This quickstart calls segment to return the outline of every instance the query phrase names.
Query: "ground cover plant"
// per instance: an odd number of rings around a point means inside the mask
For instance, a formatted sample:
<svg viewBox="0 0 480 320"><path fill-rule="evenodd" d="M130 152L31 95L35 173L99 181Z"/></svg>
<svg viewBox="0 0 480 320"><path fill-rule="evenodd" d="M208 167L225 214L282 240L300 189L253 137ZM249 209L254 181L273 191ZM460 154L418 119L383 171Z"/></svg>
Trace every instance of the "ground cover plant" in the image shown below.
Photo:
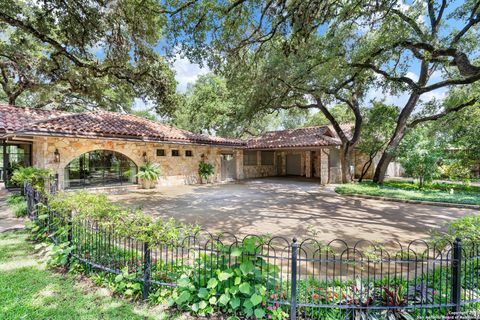
<svg viewBox="0 0 480 320"><path fill-rule="evenodd" d="M409 181L404 181L390 180L381 185L370 182L354 183L337 186L335 189L336 193L347 195L364 195L377 196L405 200L415 200L441 202L452 203L480 205L480 187L467 184L443 183L435 183L426 184L422 187L417 183Z"/></svg>

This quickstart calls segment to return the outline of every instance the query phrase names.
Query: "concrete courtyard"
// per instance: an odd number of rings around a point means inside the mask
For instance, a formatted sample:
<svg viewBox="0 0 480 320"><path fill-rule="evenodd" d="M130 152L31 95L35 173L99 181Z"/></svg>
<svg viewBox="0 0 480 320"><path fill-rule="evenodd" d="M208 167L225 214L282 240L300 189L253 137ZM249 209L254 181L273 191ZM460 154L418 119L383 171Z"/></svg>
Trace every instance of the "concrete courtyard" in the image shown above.
<svg viewBox="0 0 480 320"><path fill-rule="evenodd" d="M198 224L210 232L228 231L237 235L258 234L269 234L291 238L305 239L312 235L311 230L315 231L317 240L328 241L336 238L343 239L350 243L360 240L371 240L382 242L397 240L404 243L408 241L426 237L432 229L440 228L446 221L477 212L474 210L391 202L366 199L357 199L340 196L332 192L333 187L322 188L317 181L285 178L266 178L221 185L167 187L154 191L140 190L126 194L112 195L112 199L132 207L140 208L145 212L157 217L167 218L172 217L182 222Z"/></svg>

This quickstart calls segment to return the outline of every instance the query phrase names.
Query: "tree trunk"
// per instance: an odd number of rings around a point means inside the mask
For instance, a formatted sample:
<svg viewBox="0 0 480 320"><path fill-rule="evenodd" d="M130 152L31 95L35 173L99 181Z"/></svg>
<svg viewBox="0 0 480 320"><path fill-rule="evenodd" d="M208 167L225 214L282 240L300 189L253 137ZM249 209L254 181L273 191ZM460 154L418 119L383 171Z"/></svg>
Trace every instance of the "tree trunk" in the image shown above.
<svg viewBox="0 0 480 320"><path fill-rule="evenodd" d="M370 168L373 162L373 160L376 155L376 153L372 155L370 153L369 158L369 160L363 165L360 177L358 181L358 182L362 182L363 180L363 179Z"/></svg>
<svg viewBox="0 0 480 320"><path fill-rule="evenodd" d="M379 162L376 168L373 180L376 183L382 184L384 181L386 172L389 165L393 158L393 154L399 145L405 134L405 131L407 127L407 122L417 103L421 95L414 93L410 97L405 107L404 107L397 120L397 125L394 133L381 157Z"/></svg>

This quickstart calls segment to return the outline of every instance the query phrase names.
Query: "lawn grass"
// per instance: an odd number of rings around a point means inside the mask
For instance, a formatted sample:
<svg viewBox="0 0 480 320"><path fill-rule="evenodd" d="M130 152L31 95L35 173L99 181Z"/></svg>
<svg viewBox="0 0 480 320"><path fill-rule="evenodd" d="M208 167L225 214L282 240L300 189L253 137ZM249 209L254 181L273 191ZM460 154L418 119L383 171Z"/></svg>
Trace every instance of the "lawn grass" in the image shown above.
<svg viewBox="0 0 480 320"><path fill-rule="evenodd" d="M135 304L123 299L112 296L108 290L94 286L84 281L80 282L75 276L57 273L46 269L43 261L36 255L34 245L27 241L27 234L22 231L0 233L0 315L1 320L20 319L127 319L170 319L174 317L159 308L152 308L145 304Z"/></svg>
<svg viewBox="0 0 480 320"><path fill-rule="evenodd" d="M379 196L389 198L407 200L414 200L438 202L462 204L467 204L480 205L480 187L476 186L466 186L461 184L439 183L433 183L423 188L412 182L406 181L390 180L381 185L370 182L356 183L342 185L335 188L336 193L347 195L360 195Z"/></svg>

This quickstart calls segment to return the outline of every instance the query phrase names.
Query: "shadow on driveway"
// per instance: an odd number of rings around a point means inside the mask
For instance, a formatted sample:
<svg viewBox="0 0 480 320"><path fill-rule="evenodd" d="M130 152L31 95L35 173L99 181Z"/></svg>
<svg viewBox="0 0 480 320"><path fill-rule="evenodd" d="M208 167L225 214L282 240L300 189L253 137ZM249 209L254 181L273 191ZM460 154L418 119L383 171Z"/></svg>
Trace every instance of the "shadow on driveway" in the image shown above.
<svg viewBox="0 0 480 320"><path fill-rule="evenodd" d="M345 240L350 243L361 240L384 242L395 240L403 242L426 237L431 229L438 228L448 220L475 213L475 210L390 202L366 199L353 199L341 196L322 188L317 181L311 180L280 178L264 178L229 184L201 186L162 187L153 191L141 191L109 196L114 200L122 202L131 207L140 208L146 213L163 218L173 217L182 222L195 223L212 232L228 231L239 236L250 234L268 234L290 238L296 237L302 239L310 237L313 229L316 234L315 238L322 241L329 241L337 238Z"/></svg>

